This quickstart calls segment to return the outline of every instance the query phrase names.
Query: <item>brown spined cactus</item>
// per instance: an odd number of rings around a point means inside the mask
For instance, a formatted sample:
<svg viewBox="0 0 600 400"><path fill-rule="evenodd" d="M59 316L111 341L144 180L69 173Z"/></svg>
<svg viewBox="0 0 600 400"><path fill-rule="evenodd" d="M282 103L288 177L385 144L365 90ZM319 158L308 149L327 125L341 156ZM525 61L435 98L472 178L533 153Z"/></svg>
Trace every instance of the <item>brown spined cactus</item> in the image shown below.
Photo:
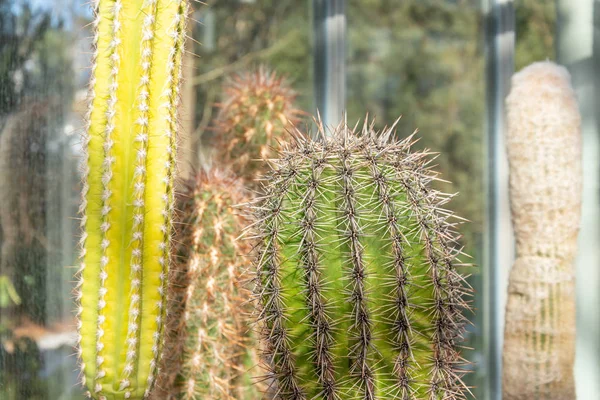
<svg viewBox="0 0 600 400"><path fill-rule="evenodd" d="M504 400L542 399L547 400L576 399L573 371L575 351L575 281L574 261L577 250L577 238L580 224L582 177L580 114L567 69L548 62L533 64L513 76L511 91L506 101L508 126L507 146L510 169L510 197L513 223L516 239L516 259L510 273L506 314L503 360L503 384Z"/></svg>
<svg viewBox="0 0 600 400"><path fill-rule="evenodd" d="M317 140L304 139L302 134L274 160L274 170L266 176L265 195L255 202L256 223L251 232L259 242L255 252L255 294L262 334L262 357L270 371L264 379L272 382L270 393L280 400L321 399L367 400L384 399L463 399L468 392L461 379L465 372L459 350L465 320L464 311L469 308L464 296L470 291L459 271L461 247L454 229L456 221L445 206L450 197L430 187L437 175L430 170L427 152L411 152L412 138L396 141L394 127L376 133L366 121L362 133L342 125L328 135L320 125L321 138Z"/></svg>
<svg viewBox="0 0 600 400"><path fill-rule="evenodd" d="M249 242L238 240L248 220L234 206L247 202L247 194L241 180L219 171L199 172L195 180L184 185L178 196L179 222L176 232L176 256L178 260L172 271L170 315L168 319L168 337L163 366L163 376L159 382L164 392L160 398L216 400L220 399L253 400L259 398L258 387L252 384L251 371L258 363L253 348L253 340L249 320L250 292L242 286L248 265Z"/></svg>
<svg viewBox="0 0 600 400"><path fill-rule="evenodd" d="M235 76L225 85L223 102L219 104L220 112L215 125L218 145L216 151L217 158L229 164L237 175L242 177L248 182L259 176L264 164L259 161L271 157L285 139L287 131L293 124L297 123L302 112L294 107L296 94L290 87L286 80L262 67L257 70Z"/></svg>

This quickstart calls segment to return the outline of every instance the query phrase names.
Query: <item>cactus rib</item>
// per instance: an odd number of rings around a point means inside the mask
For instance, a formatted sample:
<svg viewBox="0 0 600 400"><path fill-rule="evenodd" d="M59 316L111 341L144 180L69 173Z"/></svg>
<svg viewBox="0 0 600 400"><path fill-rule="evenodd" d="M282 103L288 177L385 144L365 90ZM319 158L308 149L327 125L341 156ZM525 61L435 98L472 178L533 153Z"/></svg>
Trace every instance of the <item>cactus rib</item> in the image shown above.
<svg viewBox="0 0 600 400"><path fill-rule="evenodd" d="M443 208L450 197L428 187L437 175L430 170L427 152L411 152L412 138L397 141L392 138L394 126L378 133L366 121L361 133L342 124L327 138L322 124L318 124L322 138L315 141L307 139L298 131L293 143L285 147L266 181L264 197L256 201L255 207L258 223L252 228L259 239L255 260L255 292L264 345L262 351L274 383L273 392L278 399L371 399L464 398L468 392L461 379L465 372L457 346L462 336L470 289L457 269L461 252L451 213Z"/></svg>
<svg viewBox="0 0 600 400"><path fill-rule="evenodd" d="M82 198L82 259L78 287L78 347L84 383L88 388L88 395L98 400L140 399L148 396L153 386L161 351L166 305L166 291L172 223L174 166L177 98L187 2L183 0L96 0L94 4L95 15L94 62L90 84L90 106L84 144L85 149Z"/></svg>

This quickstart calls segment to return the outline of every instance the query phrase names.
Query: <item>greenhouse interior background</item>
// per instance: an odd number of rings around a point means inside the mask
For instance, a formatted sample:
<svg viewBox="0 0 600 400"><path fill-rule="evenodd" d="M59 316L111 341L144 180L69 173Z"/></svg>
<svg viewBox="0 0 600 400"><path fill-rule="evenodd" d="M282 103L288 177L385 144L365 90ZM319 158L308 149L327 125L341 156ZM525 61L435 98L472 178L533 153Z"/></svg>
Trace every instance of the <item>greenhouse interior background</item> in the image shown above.
<svg viewBox="0 0 600 400"><path fill-rule="evenodd" d="M467 331L465 357L472 362L466 379L476 399L499 400L501 393L503 318L508 278L514 251L508 195L508 174L503 135L505 127L504 104L512 73L535 61L552 60L569 68L582 113L584 183L583 210L577 264L577 358L575 372L579 400L597 399L600 388L600 1L596 0L205 0L206 4L192 1L181 93L181 139L178 166L183 176L190 176L209 159L216 139L214 126L226 81L262 66L286 78L296 92L296 106L308 115L320 114L326 124L335 125L345 118L351 125L368 115L375 117L377 128L390 124L402 115L396 131L403 138L418 129L418 147L438 152L437 168L452 185L440 183L441 190L459 193L452 203L456 212L470 221L461 227L466 252L472 256L469 282L475 290L473 320ZM77 268L79 225L81 134L85 127L87 85L90 78L92 13L87 0L0 0L0 400L63 400L83 398L74 353L73 276Z"/></svg>

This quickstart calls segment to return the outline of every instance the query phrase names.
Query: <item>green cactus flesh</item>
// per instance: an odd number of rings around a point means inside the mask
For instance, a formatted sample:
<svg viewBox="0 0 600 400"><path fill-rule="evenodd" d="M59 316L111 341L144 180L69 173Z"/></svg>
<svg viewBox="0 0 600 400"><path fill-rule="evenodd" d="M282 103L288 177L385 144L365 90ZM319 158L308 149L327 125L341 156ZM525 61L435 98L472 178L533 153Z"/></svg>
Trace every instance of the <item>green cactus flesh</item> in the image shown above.
<svg viewBox="0 0 600 400"><path fill-rule="evenodd" d="M154 383L163 337L173 204L173 184L178 93L187 4L185 0L95 0L95 50L90 89L91 102L84 142L85 147L83 197L82 205L83 251L77 298L80 304L78 311L79 323L78 351L82 366L83 379L89 390L87 395L99 400L142 399L148 395Z"/></svg>
<svg viewBox="0 0 600 400"><path fill-rule="evenodd" d="M442 208L450 197L432 189L429 184L437 176L430 170L427 152L410 152L411 138L398 142L393 139L393 127L377 134L366 124L361 134L341 125L327 138L321 125L322 140L305 140L299 131L297 141L284 149L271 174L267 176L266 195L256 203L257 224L253 231L260 241L256 251L255 290L263 342L262 357L270 372L264 379L273 381L271 391L277 399L461 399L467 391L461 380L464 362L457 349L463 333L467 303L463 298L469 291L458 269L460 250L450 212Z"/></svg>

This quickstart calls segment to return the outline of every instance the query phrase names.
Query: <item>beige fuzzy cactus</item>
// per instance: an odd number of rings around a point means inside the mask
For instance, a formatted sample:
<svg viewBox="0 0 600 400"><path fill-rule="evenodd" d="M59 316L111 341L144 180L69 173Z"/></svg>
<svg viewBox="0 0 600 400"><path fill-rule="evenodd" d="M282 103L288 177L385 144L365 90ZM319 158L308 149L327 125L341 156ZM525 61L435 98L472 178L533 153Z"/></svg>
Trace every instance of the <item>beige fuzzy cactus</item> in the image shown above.
<svg viewBox="0 0 600 400"><path fill-rule="evenodd" d="M503 384L504 400L554 399L558 400L575 399L573 370L575 350L575 293L574 268L580 219L582 180L580 118L578 107L567 70L550 62L540 62L531 65L512 77L512 89L506 101L508 125L507 146L510 169L510 196L513 224L516 237L516 259L510 274L503 359L504 369Z"/></svg>

